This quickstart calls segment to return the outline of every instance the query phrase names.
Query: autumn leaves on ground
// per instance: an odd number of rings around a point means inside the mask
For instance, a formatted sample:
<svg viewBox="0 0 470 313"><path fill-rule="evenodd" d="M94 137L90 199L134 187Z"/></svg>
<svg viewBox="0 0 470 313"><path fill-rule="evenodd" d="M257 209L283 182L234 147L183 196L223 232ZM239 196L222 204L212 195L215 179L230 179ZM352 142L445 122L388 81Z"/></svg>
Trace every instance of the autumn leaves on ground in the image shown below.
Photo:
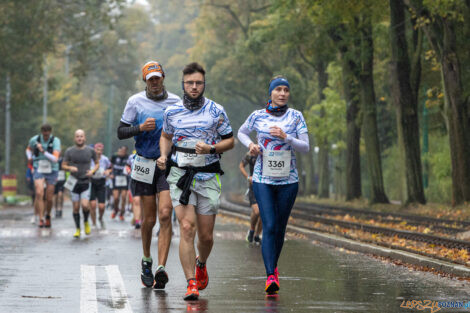
<svg viewBox="0 0 470 313"><path fill-rule="evenodd" d="M402 249L452 261L466 266L470 266L470 257L469 252L465 249L451 249L444 247L401 238L394 236L393 237L370 233L359 230L348 229L337 226L329 226L318 223L304 222L316 228L332 233L339 233L348 237L359 240ZM366 208L371 211L410 214L441 219L460 221L468 221L470 216L470 205L466 204L457 208L440 204L416 205L404 207L399 204L379 204L368 206L365 201L344 202L329 200L321 200L311 197L300 199L298 201L320 204L362 209ZM432 230L432 227L410 225L407 221L403 220L400 222L389 222L385 219L361 219L348 215L337 215L332 218L346 221L401 230L403 230L452 238L456 237L442 232ZM470 240L468 237L457 237L458 239ZM451 227L454 225L447 225L446 226Z"/></svg>

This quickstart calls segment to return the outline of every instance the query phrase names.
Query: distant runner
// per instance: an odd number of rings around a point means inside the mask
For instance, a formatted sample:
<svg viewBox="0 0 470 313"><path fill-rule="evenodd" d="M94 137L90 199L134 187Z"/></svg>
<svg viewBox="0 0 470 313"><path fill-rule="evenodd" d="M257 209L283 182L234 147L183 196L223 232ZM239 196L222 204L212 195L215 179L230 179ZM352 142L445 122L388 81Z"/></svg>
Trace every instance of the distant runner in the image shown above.
<svg viewBox="0 0 470 313"><path fill-rule="evenodd" d="M61 169L62 167L63 158L62 155L62 151L58 161L59 165L59 169L57 182L55 186L54 195L54 199L55 217L58 218L62 218L63 209L64 193L64 186L66 177L65 172L65 171Z"/></svg>
<svg viewBox="0 0 470 313"><path fill-rule="evenodd" d="M133 224L136 230L141 228L141 196L135 195L135 193L130 183L128 192L133 214ZM136 154L135 150L128 158L126 172L131 173L134 161Z"/></svg>
<svg viewBox="0 0 470 313"><path fill-rule="evenodd" d="M70 172L70 174L64 186L71 191L71 198L73 206L73 216L76 226L76 230L73 236L78 239L81 235L80 222L80 207L81 205L84 218L84 226L85 234L89 236L91 229L88 219L90 211L89 201L90 195L90 179L96 172L99 168L99 164L98 159L94 150L85 144L86 140L85 132L81 129L75 130L74 139L75 145L66 150L62 166L63 169ZM93 160L96 165L90 170L91 163Z"/></svg>
<svg viewBox="0 0 470 313"><path fill-rule="evenodd" d="M252 177L254 169L254 166L256 162L257 156L253 156L248 152L244 157L240 163L239 166L240 171L247 181L248 185L248 198L250 206L252 210L250 218L250 229L247 234L246 241L253 244L253 241L258 244L261 244L260 234L262 230L262 223L260 218L259 209L253 190L253 184ZM249 176L245 169L245 165L249 165Z"/></svg>
<svg viewBox="0 0 470 313"><path fill-rule="evenodd" d="M92 222L94 227L96 227L96 213L97 201L99 210L98 215L98 220L102 229L106 228L105 227L103 217L105 209L106 191L106 177L109 176L112 170L112 165L109 159L103 153L104 145L101 143L96 143L94 146L96 156L99 161L99 169L95 172L91 178L90 208ZM94 168L95 166L94 160L91 164L91 167Z"/></svg>
<svg viewBox="0 0 470 313"><path fill-rule="evenodd" d="M39 221L38 225L40 228L45 227L51 227L51 215L55 185L57 181L59 167L58 160L61 148L61 143L59 138L52 135L52 127L48 124L41 125L41 134L32 137L29 141L28 147L26 149L26 154L29 162L33 163L33 175L35 191L35 195L34 206L39 215ZM45 202L44 199L44 190L46 190L45 194Z"/></svg>
<svg viewBox="0 0 470 313"><path fill-rule="evenodd" d="M119 217L121 221L124 221L125 208L127 199L127 193L129 181L129 177L124 171L128 158L126 146L121 146L118 150L117 154L113 155L111 159L112 166L113 170L112 173L113 183L113 187L114 209L110 218L114 219L119 212ZM122 207L119 209L119 205Z"/></svg>

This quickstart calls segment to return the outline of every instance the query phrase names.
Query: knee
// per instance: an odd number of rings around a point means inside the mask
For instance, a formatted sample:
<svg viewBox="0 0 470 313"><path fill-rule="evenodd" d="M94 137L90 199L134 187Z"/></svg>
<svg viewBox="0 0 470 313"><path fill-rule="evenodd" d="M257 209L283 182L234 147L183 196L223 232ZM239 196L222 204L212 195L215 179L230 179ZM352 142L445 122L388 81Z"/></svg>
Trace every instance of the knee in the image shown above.
<svg viewBox="0 0 470 313"><path fill-rule="evenodd" d="M149 217L145 216L142 222L143 224L143 226L147 226L153 228L155 226L156 222L156 218L154 217Z"/></svg>
<svg viewBox="0 0 470 313"><path fill-rule="evenodd" d="M198 239L201 244L205 245L209 245L213 243L213 234L211 233L198 233Z"/></svg>
<svg viewBox="0 0 470 313"><path fill-rule="evenodd" d="M158 216L161 227L163 225L169 225L171 222L171 215L172 211L171 208L161 208L159 211Z"/></svg>
<svg viewBox="0 0 470 313"><path fill-rule="evenodd" d="M36 197L43 197L44 195L44 188L40 187L38 187L35 189L35 193Z"/></svg>
<svg viewBox="0 0 470 313"><path fill-rule="evenodd" d="M182 237L187 240L190 239L194 239L196 230L195 223L191 223L193 222L183 220L183 221L180 222L181 234Z"/></svg>
<svg viewBox="0 0 470 313"><path fill-rule="evenodd" d="M268 223L264 224L263 222L263 235L274 235L276 232L277 227L276 226L274 223Z"/></svg>

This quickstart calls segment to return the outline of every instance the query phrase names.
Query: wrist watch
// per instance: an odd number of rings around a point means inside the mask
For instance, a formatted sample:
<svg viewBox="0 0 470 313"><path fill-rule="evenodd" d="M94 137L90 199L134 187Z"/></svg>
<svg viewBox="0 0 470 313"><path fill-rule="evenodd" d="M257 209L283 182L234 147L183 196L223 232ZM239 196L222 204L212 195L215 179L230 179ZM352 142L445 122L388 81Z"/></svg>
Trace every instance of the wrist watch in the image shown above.
<svg viewBox="0 0 470 313"><path fill-rule="evenodd" d="M216 153L216 149L214 145L211 145L210 154L215 154Z"/></svg>

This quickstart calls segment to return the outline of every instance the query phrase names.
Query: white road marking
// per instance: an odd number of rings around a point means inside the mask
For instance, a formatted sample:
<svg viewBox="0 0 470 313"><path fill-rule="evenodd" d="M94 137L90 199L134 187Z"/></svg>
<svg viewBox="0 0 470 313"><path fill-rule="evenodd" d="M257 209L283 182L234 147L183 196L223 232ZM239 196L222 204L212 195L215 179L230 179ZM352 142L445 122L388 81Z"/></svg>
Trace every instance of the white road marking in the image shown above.
<svg viewBox="0 0 470 313"><path fill-rule="evenodd" d="M117 265L109 265L104 267L107 273L110 286L112 301L114 307L117 312L129 313L133 312L131 308L125 287L121 274Z"/></svg>
<svg viewBox="0 0 470 313"><path fill-rule="evenodd" d="M98 313L98 305L96 293L96 275L95 266L89 265L81 265L81 280L80 303L80 313Z"/></svg>

